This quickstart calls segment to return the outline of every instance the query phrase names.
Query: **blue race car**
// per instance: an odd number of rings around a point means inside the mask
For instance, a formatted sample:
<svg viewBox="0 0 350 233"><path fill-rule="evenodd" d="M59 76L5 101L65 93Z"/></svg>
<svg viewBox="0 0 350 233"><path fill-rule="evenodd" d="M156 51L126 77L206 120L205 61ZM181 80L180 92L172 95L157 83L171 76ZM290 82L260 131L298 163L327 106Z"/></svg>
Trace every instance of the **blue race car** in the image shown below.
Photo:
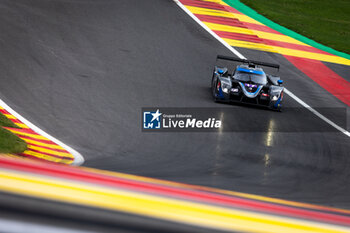
<svg viewBox="0 0 350 233"><path fill-rule="evenodd" d="M280 111L282 107L284 86L282 86L283 82L280 77L267 74L264 71L260 66L265 66L279 69L279 64L274 64L249 60L235 58L226 56L218 55L217 59L239 62L243 64L237 66L235 70L230 75L228 69L229 68L215 66L213 73L211 85L212 93L215 102L237 102L265 106L271 109Z"/></svg>

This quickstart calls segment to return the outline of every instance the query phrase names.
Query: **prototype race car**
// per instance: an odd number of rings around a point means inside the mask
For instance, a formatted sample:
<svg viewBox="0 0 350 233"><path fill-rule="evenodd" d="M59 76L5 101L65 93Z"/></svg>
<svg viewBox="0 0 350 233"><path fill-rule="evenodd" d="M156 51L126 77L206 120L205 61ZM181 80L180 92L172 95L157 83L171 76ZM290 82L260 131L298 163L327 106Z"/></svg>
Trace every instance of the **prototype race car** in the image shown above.
<svg viewBox="0 0 350 233"><path fill-rule="evenodd" d="M283 82L280 77L267 74L264 71L260 66L265 66L279 69L279 65L275 64L249 60L235 58L226 56L218 55L217 59L239 62L243 64L237 66L235 70L230 75L228 68L215 66L213 73L211 85L212 93L215 102L238 102L263 106L265 106L271 109L280 111L282 107L284 86L282 86Z"/></svg>

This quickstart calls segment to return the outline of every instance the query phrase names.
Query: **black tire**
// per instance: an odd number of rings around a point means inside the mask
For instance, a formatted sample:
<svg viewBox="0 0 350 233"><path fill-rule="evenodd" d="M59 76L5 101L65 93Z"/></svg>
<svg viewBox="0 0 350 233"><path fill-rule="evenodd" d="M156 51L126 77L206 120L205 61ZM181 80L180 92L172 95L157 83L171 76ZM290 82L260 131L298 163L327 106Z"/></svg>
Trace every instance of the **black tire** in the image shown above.
<svg viewBox="0 0 350 233"><path fill-rule="evenodd" d="M218 81L214 83L216 84L212 86L212 95L214 102L218 102L219 100L216 96L216 89L218 82Z"/></svg>
<svg viewBox="0 0 350 233"><path fill-rule="evenodd" d="M282 112L282 107L280 106L276 108L275 111L280 112Z"/></svg>
<svg viewBox="0 0 350 233"><path fill-rule="evenodd" d="M281 105L277 107L272 107L272 110L279 112L282 112L282 106Z"/></svg>

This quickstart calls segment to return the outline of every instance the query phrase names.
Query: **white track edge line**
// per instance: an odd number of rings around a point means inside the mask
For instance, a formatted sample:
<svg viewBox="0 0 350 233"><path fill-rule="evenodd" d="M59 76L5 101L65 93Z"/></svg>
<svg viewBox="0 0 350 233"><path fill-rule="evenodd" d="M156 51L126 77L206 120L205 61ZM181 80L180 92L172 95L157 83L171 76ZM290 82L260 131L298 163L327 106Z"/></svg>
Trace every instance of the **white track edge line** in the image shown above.
<svg viewBox="0 0 350 233"><path fill-rule="evenodd" d="M178 0L172 0L183 10L195 21L201 26L210 34L227 48L233 53L241 59L247 59L243 55L231 46L216 34L201 21L190 11ZM347 136L350 137L350 132L345 129L344 129L336 124L307 104L302 100L295 95L290 91L288 89L284 88L285 93L289 95L291 97L297 102L304 107L310 111L318 117L327 123Z"/></svg>
<svg viewBox="0 0 350 233"><path fill-rule="evenodd" d="M327 118L310 106L298 97L288 90L289 89L284 88L285 93L287 94L295 100L304 107L306 108L317 116L324 121L338 130L346 135L346 136L350 137L350 132L345 129L344 129L333 122Z"/></svg>
<svg viewBox="0 0 350 233"><path fill-rule="evenodd" d="M84 163L84 159L82 155L78 152L65 144L59 140L50 135L39 128L27 120L15 111L3 101L0 98L0 106L1 106L7 110L10 113L17 118L26 125L34 131L39 134L51 140L52 141L65 149L74 156L74 160L72 164L72 165L76 165L78 166Z"/></svg>
<svg viewBox="0 0 350 233"><path fill-rule="evenodd" d="M178 0L173 0L176 4L190 16L194 20L201 26L216 39L219 41L227 48L237 56L242 59L246 59L245 57L231 46L220 37L216 34L208 27L201 21Z"/></svg>

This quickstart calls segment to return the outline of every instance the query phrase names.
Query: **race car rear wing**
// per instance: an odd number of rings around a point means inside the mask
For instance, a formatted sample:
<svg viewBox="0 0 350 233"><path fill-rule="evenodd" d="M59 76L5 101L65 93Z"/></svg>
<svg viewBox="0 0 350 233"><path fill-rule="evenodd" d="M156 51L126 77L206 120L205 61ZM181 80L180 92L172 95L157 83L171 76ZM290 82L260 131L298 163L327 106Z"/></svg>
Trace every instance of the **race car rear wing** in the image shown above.
<svg viewBox="0 0 350 233"><path fill-rule="evenodd" d="M275 68L279 70L280 66L277 64L270 63L257 61L251 60L241 59L233 57L221 55L218 55L217 57L217 61L218 59L225 60L234 61L244 63L255 65L259 65L264 66Z"/></svg>

